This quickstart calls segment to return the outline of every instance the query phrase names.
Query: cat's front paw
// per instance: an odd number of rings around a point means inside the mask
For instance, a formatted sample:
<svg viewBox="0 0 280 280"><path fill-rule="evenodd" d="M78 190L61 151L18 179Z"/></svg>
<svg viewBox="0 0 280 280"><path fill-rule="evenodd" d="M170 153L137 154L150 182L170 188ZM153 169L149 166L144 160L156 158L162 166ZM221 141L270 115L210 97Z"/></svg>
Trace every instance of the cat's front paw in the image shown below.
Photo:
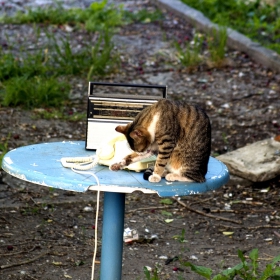
<svg viewBox="0 0 280 280"><path fill-rule="evenodd" d="M150 177L149 175L149 180L148 178L149 182L151 182L156 183L161 181L161 176L160 176L157 174L153 173Z"/></svg>
<svg viewBox="0 0 280 280"><path fill-rule="evenodd" d="M168 181L175 181L179 178L177 178L178 176L177 175L172 173L168 173L167 175L166 173L165 179Z"/></svg>
<svg viewBox="0 0 280 280"><path fill-rule="evenodd" d="M122 162L118 162L120 163L115 163L110 165L109 168L111 171L117 171L123 169L124 166Z"/></svg>
<svg viewBox="0 0 280 280"><path fill-rule="evenodd" d="M191 182L194 181L186 177L184 177L180 175L172 173L168 173L165 177L165 179L168 181L172 181L172 182L174 181L187 182Z"/></svg>

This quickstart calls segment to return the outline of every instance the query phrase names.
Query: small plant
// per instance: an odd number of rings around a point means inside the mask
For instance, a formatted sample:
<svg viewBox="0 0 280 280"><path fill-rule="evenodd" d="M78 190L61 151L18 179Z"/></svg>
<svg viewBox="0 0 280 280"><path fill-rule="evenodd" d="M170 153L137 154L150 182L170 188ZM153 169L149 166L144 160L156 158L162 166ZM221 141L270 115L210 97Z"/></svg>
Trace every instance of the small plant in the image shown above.
<svg viewBox="0 0 280 280"><path fill-rule="evenodd" d="M146 277L147 280L160 280L158 272L159 272L157 267L154 268L151 276L151 273L146 266L145 268L144 266L144 273Z"/></svg>
<svg viewBox="0 0 280 280"><path fill-rule="evenodd" d="M267 264L264 270L262 271L259 270L258 261L258 249L253 249L249 254L249 261L247 261L242 251L238 250L238 256L242 262L232 268L227 269L218 274L214 276L212 275L213 273L211 269L203 266L198 266L193 264L189 262L184 262L183 265L191 268L191 270L209 280L234 280L237 275L238 279L251 280L265 280L269 279L278 280L280 279L280 268L277 264L280 260L280 255L273 258L271 262Z"/></svg>
<svg viewBox="0 0 280 280"><path fill-rule="evenodd" d="M166 199L161 199L160 202L162 204L167 205L171 205L175 202L169 198L164 198Z"/></svg>
<svg viewBox="0 0 280 280"><path fill-rule="evenodd" d="M124 19L125 19L127 23L138 22L144 22L144 23L161 20L163 17L163 16L160 10L157 9L157 10L151 12L145 9L143 9L134 13L126 10L124 12Z"/></svg>
<svg viewBox="0 0 280 280"><path fill-rule="evenodd" d="M41 107L41 106L52 107L58 107L62 105L68 97L68 93L70 89L70 85L66 82L60 81L52 77L49 78L41 76L36 76L29 79L27 75L23 76L15 77L8 80L4 85L4 93L2 90L3 98L3 106L15 106L22 105L26 108Z"/></svg>
<svg viewBox="0 0 280 280"><path fill-rule="evenodd" d="M226 47L227 41L227 31L226 27L220 25L218 29L213 28L210 34L208 35L207 40L208 44L208 48L210 55L210 59L212 63L216 66L220 66L222 65L225 58Z"/></svg>
<svg viewBox="0 0 280 280"><path fill-rule="evenodd" d="M198 33L195 34L193 40L184 47L177 42L175 42L175 46L177 50L177 56L181 64L187 68L189 72L196 70L201 64L206 64L210 67L220 67L224 65L225 59L226 48L227 38L227 28L220 25L218 29L214 28L205 36ZM204 51L207 44L208 49L208 53Z"/></svg>
<svg viewBox="0 0 280 280"><path fill-rule="evenodd" d="M174 234L173 239L177 240L181 243L187 243L188 242L185 238L185 229L182 229L182 231L180 235L175 235Z"/></svg>
<svg viewBox="0 0 280 280"><path fill-rule="evenodd" d="M202 61L202 54L201 56L203 42L204 38L200 34L196 34L194 37L193 41L184 48L177 42L175 42L175 46L177 50L178 54L178 58L181 64L186 67L191 71L199 65Z"/></svg>
<svg viewBox="0 0 280 280"><path fill-rule="evenodd" d="M114 46L111 39L112 38L112 34L107 30L105 30L103 34L102 33L94 47L92 47L90 57L91 64L89 68L87 76L88 80L90 80L93 75L105 75L108 73L113 71L119 63L119 58L116 54L112 54L112 52L114 48Z"/></svg>
<svg viewBox="0 0 280 280"><path fill-rule="evenodd" d="M40 207L36 207L38 206L31 207L27 206L26 208L22 208L21 210L21 214L24 215L28 216L32 215L36 215L39 214L40 210L41 210Z"/></svg>

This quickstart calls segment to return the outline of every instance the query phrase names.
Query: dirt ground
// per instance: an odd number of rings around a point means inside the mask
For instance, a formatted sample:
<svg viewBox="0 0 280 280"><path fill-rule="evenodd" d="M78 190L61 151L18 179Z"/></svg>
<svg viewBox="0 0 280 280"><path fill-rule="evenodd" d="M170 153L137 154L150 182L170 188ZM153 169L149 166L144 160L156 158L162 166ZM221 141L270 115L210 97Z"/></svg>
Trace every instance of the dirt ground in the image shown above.
<svg viewBox="0 0 280 280"><path fill-rule="evenodd" d="M180 198L180 202L170 199L171 204L166 204L156 195L144 195L137 192L126 196L125 228L136 229L142 237L140 241L129 244L124 243L123 264L123 280L146 279L143 270L144 265L158 270L159 279L203 279L182 265L182 260L213 268L213 274L239 263L236 250L241 249L246 255L254 248L259 248L260 267L264 267L273 257L280 254L279 246L280 238L280 210L279 206L280 188L280 177L271 181L246 185L240 184L229 184L214 192ZM221 68L212 68L204 64L191 73L179 65L173 46L174 41L191 40L195 29L185 22L166 12L163 21L133 24L120 28L114 40L122 62L119 71L109 77L95 79L101 81L157 84L168 85L168 99L187 99L190 103L198 104L206 110L212 122L212 156L228 152L251 143L280 134L280 74L275 73L250 60L249 55L232 50L227 51L228 64ZM90 280L93 251L94 221L96 205L96 196L95 192L82 194L33 185L11 177L1 170L0 189L0 279L40 279L44 280L63 279ZM28 111L18 108L8 108L0 107L0 140L8 143L9 150L24 145L53 141L70 140L85 140L85 128L86 120L72 121L57 119L43 119L37 110ZM63 109L66 117L76 112L85 112L87 99L87 80L74 78L73 80L72 101ZM3 25L0 29L8 32L11 40L21 40L20 34L24 31L30 31L33 26L21 26ZM78 41L91 39L92 35L79 31L72 31L73 48ZM102 197L99 222L99 241L101 237L102 220ZM100 265L96 263L96 275L98 279ZM100 245L96 260L100 260ZM166 263L176 256L180 259ZM27 36L32 36L31 32L26 32ZM165 219L173 219L168 224Z"/></svg>

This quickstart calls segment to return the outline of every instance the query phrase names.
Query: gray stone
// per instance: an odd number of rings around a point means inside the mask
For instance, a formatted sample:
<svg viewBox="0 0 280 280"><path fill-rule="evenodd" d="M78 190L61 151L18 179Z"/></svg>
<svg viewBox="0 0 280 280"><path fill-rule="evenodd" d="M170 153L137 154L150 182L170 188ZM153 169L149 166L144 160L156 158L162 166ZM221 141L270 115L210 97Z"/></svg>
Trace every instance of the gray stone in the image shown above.
<svg viewBox="0 0 280 280"><path fill-rule="evenodd" d="M266 140L259 141L223 155L216 157L220 160L226 164L231 174L241 177L254 182L259 182L264 181L275 178L276 176L280 175L280 142L273 139L264 139Z"/></svg>

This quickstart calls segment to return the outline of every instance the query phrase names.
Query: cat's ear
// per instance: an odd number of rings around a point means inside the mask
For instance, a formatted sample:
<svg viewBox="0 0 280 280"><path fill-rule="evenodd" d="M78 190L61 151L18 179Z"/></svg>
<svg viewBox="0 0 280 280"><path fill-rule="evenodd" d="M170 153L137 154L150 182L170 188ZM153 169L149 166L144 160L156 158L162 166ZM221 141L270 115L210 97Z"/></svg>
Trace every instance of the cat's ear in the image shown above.
<svg viewBox="0 0 280 280"><path fill-rule="evenodd" d="M127 129L127 126L124 126L120 125L118 126L114 129L118 132L125 134Z"/></svg>
<svg viewBox="0 0 280 280"><path fill-rule="evenodd" d="M129 134L131 138L135 140L136 139L144 136L143 132L139 129L136 129L134 130Z"/></svg>

